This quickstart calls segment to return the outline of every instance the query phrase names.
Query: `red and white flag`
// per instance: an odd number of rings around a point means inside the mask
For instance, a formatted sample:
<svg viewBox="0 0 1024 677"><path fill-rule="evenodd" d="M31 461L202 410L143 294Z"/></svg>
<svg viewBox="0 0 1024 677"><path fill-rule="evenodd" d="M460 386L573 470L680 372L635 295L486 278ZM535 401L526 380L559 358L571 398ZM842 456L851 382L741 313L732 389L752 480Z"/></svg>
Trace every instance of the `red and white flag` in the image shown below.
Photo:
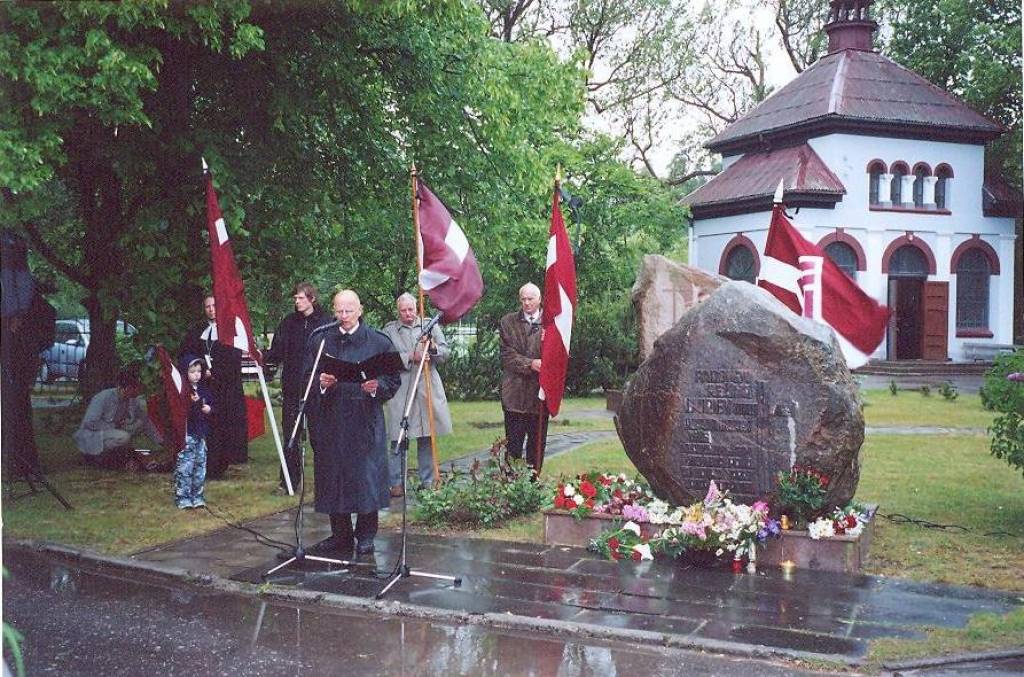
<svg viewBox="0 0 1024 677"><path fill-rule="evenodd" d="M483 280L474 254L464 233L445 207L421 181L417 180L420 267L419 284L429 297L434 307L442 312L442 323L447 324L460 320L477 302L483 294Z"/></svg>
<svg viewBox="0 0 1024 677"><path fill-rule="evenodd" d="M848 366L852 369L865 364L884 338L890 311L867 294L826 255L822 249L804 239L787 218L779 195L773 211L758 283L796 313L822 322L833 329Z"/></svg>
<svg viewBox="0 0 1024 677"><path fill-rule="evenodd" d="M542 322L544 332L542 341L539 397L544 400L549 414L554 417L558 414L563 397L569 359L572 328L577 303L576 274L573 254L559 204L559 190L556 182L554 193L547 254Z"/></svg>
<svg viewBox="0 0 1024 677"><path fill-rule="evenodd" d="M171 428L166 431L168 446L176 451L184 448L189 404L189 385L186 379L180 372L163 346L158 345L155 350L161 366L161 374L168 411L167 421Z"/></svg>
<svg viewBox="0 0 1024 677"><path fill-rule="evenodd" d="M231 243L213 185L211 172L207 172L207 188L206 193L208 229L211 251L213 290L215 301L218 342L249 354L253 359L260 361L261 357L254 341L249 313L245 297L244 285L236 264Z"/></svg>

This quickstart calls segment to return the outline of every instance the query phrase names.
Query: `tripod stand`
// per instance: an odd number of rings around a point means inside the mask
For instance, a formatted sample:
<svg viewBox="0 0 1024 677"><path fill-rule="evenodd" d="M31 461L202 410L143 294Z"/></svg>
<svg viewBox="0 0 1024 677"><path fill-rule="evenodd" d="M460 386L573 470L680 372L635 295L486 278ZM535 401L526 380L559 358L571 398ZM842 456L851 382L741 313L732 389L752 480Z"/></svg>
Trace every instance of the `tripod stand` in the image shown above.
<svg viewBox="0 0 1024 677"><path fill-rule="evenodd" d="M382 599L399 580L413 576L451 581L455 587L461 586L461 578L452 576L413 570L409 567L407 559L407 513L408 503L407 450L402 447L408 442L409 419L410 413L423 373L428 351L422 349L415 377L408 393L400 425L399 435L395 447L401 454L401 474L403 482L401 544L399 558L395 566L391 580L375 595L375 599ZM416 344L429 337L431 331L442 315L438 314L425 325Z"/></svg>
<svg viewBox="0 0 1024 677"><path fill-rule="evenodd" d="M296 545L293 551L292 557L264 573L263 579L296 562L301 563L306 560L345 566L349 566L360 563L349 560L343 560L307 554L303 546L304 502L306 484L303 480L300 491L300 495L296 525ZM326 338L322 338L314 361L310 379L305 389L288 443L287 448L291 448L296 442L305 411L307 401L324 349ZM305 447L300 442L300 468L305 469Z"/></svg>
<svg viewBox="0 0 1024 677"><path fill-rule="evenodd" d="M17 453L13 453L15 477L10 482L21 480L25 481L29 488L28 493L10 496L10 500L14 500L38 493L37 483L47 490L66 510L71 511L75 509L53 486L40 471L33 468Z"/></svg>

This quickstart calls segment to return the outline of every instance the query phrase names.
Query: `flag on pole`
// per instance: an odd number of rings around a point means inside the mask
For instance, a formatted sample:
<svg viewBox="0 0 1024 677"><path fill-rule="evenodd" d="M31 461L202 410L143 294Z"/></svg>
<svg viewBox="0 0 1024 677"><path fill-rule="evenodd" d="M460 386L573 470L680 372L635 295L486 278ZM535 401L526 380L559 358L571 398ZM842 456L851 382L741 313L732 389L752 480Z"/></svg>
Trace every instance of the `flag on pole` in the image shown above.
<svg viewBox="0 0 1024 677"><path fill-rule="evenodd" d="M464 233L445 207L422 181L417 181L420 268L419 283L435 307L442 312L442 322L448 324L459 320L477 303L483 292L483 280L474 254Z"/></svg>
<svg viewBox="0 0 1024 677"><path fill-rule="evenodd" d="M207 170L206 200L207 204L207 219L211 251L213 286L213 295L215 300L218 341L222 344L239 349L257 361L261 359L254 340L244 289L244 284L238 270L227 230L212 181L212 174Z"/></svg>
<svg viewBox="0 0 1024 677"><path fill-rule="evenodd" d="M884 338L890 311L867 294L826 255L822 249L804 239L786 217L781 194L778 190L766 243L758 285L768 291L795 312L828 325L833 329L848 366L852 369L865 364Z"/></svg>
<svg viewBox="0 0 1024 677"><path fill-rule="evenodd" d="M576 276L573 253L560 208L558 182L554 191L551 222L548 241L542 321L544 332L542 341L539 397L544 400L549 414L554 417L558 414L563 396L569 359L572 328L577 303Z"/></svg>
<svg viewBox="0 0 1024 677"><path fill-rule="evenodd" d="M159 361L165 397L167 404L169 430L164 430L168 445L172 450L177 451L184 448L186 433L186 428L189 405L189 385L185 377L180 372L163 346L156 346L156 354Z"/></svg>

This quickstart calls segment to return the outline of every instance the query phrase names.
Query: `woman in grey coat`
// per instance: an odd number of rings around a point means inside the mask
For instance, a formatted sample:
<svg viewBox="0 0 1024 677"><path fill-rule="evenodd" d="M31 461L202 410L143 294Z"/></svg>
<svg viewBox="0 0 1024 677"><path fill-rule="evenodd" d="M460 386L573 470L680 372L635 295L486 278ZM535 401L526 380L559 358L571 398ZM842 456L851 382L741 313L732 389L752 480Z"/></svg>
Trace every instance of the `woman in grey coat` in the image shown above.
<svg viewBox="0 0 1024 677"><path fill-rule="evenodd" d="M446 361L449 355L449 347L440 328L435 325L432 329L428 346L416 343L422 332L422 321L416 310L416 299L406 292L396 300L399 319L386 325L382 331L389 337L402 358L405 367L399 392L386 404L390 447L389 459L391 492L392 496L400 496L403 489L401 474L401 452L396 447L405 406L423 349L427 348L430 379L430 392L435 436L448 435L452 429L451 417L443 385L435 366ZM425 377L420 383L410 411L408 439L416 439L419 483L431 487L434 481L433 464L433 451L427 401Z"/></svg>

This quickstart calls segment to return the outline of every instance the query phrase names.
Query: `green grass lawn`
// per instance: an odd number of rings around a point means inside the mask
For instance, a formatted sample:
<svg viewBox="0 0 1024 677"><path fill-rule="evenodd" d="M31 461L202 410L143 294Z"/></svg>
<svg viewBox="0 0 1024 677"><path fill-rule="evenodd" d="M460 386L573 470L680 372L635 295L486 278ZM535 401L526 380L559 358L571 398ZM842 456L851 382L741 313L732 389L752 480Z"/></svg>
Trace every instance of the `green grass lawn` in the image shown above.
<svg viewBox="0 0 1024 677"><path fill-rule="evenodd" d="M917 391L899 391L895 397L887 390L862 390L866 426L875 427L913 426L955 428L988 428L995 414L982 408L980 397L975 394L960 394L956 400L946 400L934 391L930 396L925 396Z"/></svg>

